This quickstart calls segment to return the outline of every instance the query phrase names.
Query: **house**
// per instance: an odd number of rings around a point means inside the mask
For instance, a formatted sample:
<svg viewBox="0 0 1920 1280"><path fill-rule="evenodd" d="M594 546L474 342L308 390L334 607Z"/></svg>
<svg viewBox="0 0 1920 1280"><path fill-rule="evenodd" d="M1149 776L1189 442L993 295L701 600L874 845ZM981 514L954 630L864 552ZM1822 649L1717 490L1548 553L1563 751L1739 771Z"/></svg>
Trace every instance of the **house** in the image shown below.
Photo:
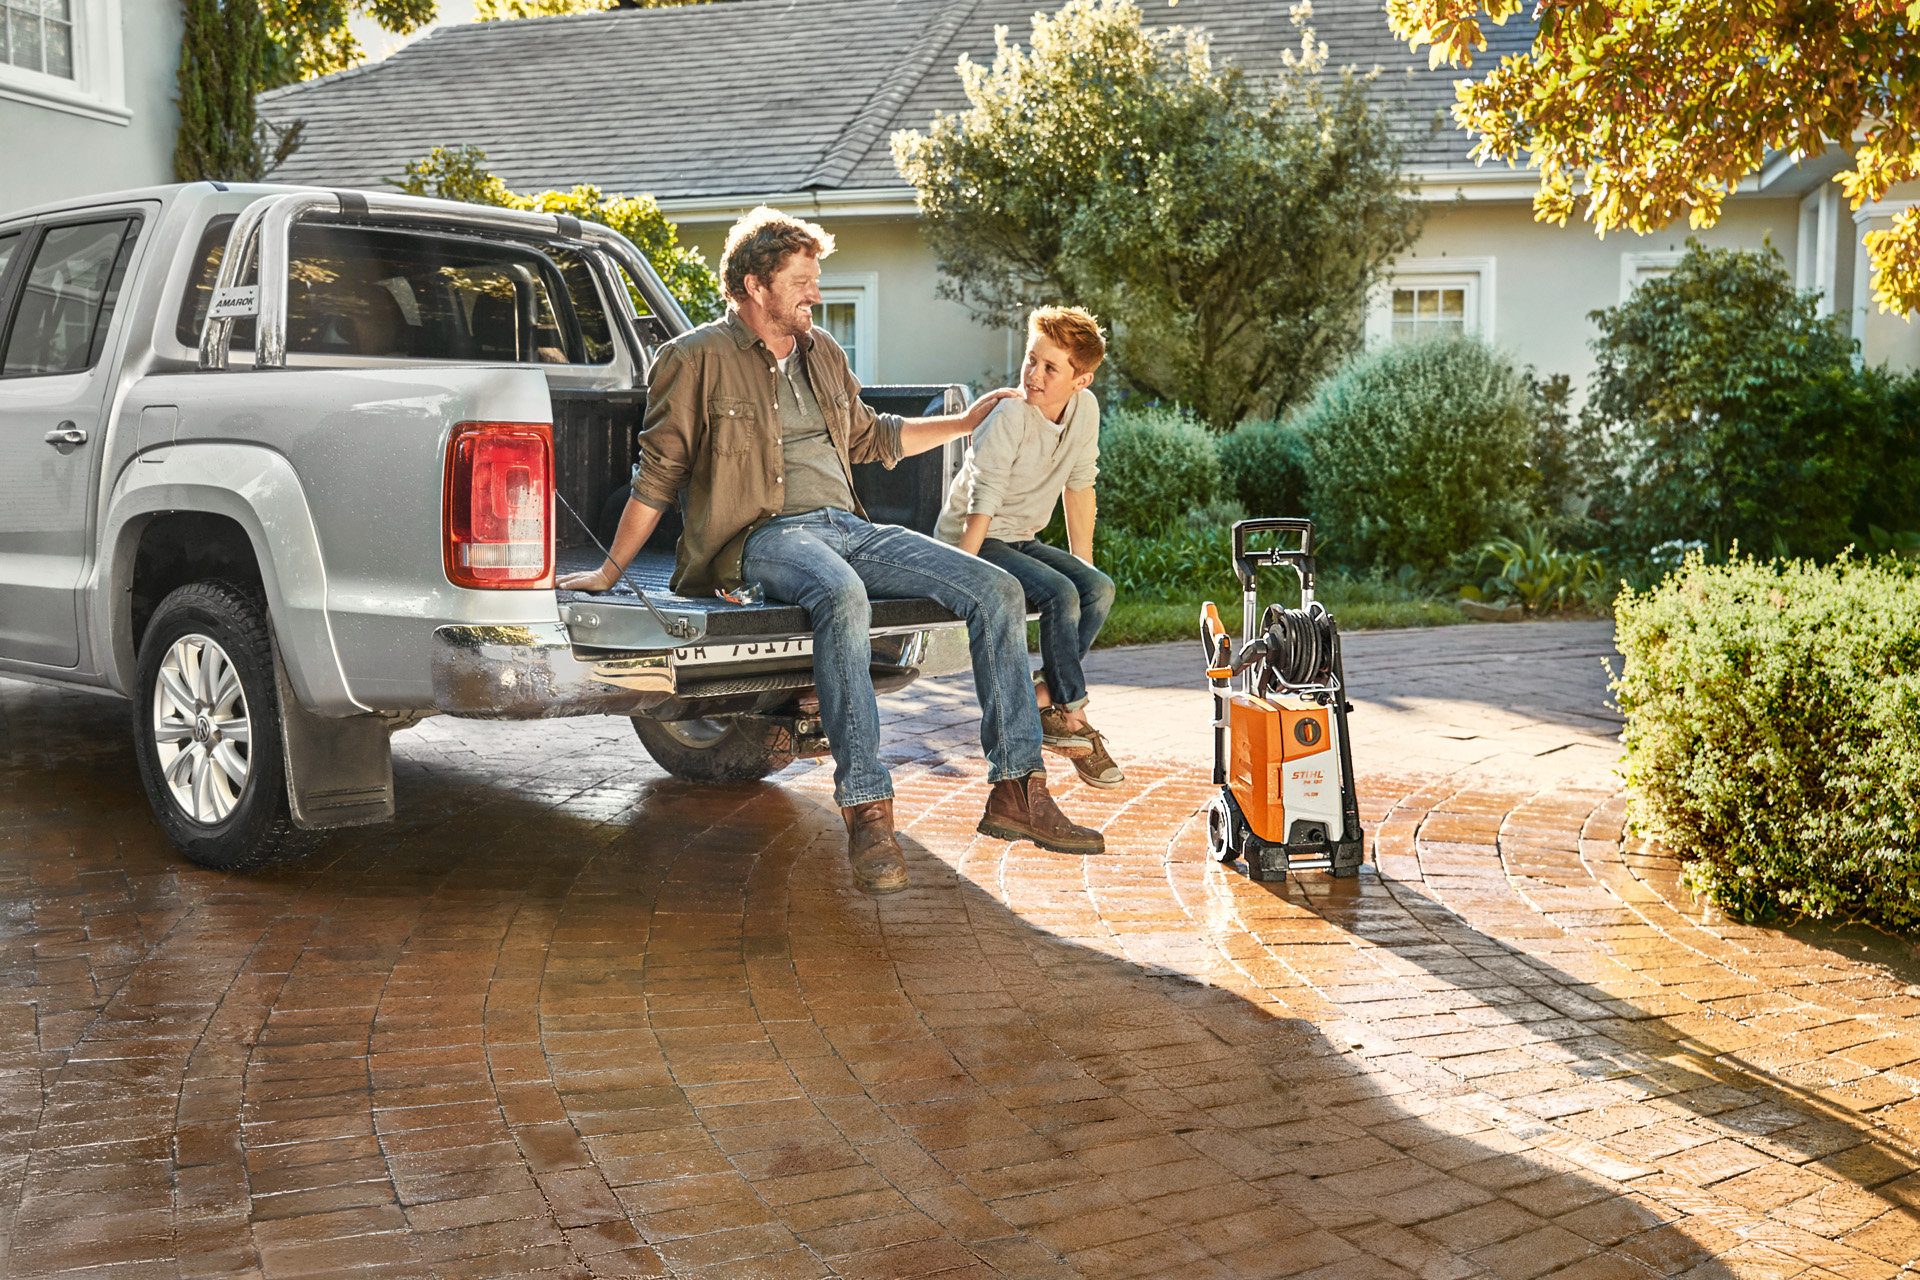
<svg viewBox="0 0 1920 1280"><path fill-rule="evenodd" d="M277 176L288 181L374 186L437 145L478 144L510 187L528 191L591 182L611 193L650 193L714 263L728 224L761 201L819 221L837 236L839 251L824 264L825 322L867 381L1003 380L1017 359L1014 335L976 324L959 305L938 299L936 262L919 234L912 191L892 165L889 135L966 105L954 67L962 53L990 62L996 24L1024 42L1035 0L738 0L728 3L445 27L378 63L262 95L261 115L282 124L305 120L305 145ZM1378 0L1321 0L1312 19L1335 64L1386 67L1382 93L1406 131L1408 164L1432 210L1423 235L1371 306L1368 329L1374 342L1446 327L1480 332L1544 373L1589 371L1590 310L1618 303L1638 280L1670 268L1684 250L1686 229L1641 237L1535 223L1530 174L1470 163L1467 134L1430 123L1453 102L1452 71L1433 71L1389 31ZM1853 215L1830 180L1839 158L1818 165L1779 160L1743 184L1718 226L1699 235L1709 245L1781 248L1803 287L1820 289L1824 307L1846 313L1871 362L1920 365L1920 329L1870 313L1859 235L1905 206L1894 202ZM1273 70L1299 37L1281 0L1182 0L1177 10L1146 0L1148 22L1199 27L1212 37L1215 58L1232 58L1254 74ZM1484 66L1530 40L1530 28L1518 21L1494 30Z"/></svg>
<svg viewBox="0 0 1920 1280"><path fill-rule="evenodd" d="M178 113L173 101L183 26L178 0L0 0L0 214L64 198L171 182Z"/></svg>

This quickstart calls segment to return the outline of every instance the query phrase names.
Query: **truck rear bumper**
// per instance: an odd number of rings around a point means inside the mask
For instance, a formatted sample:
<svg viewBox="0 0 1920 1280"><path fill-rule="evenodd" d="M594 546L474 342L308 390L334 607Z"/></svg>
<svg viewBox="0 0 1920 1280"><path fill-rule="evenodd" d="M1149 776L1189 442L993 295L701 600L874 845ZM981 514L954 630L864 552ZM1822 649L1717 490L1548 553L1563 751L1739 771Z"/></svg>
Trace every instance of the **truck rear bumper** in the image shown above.
<svg viewBox="0 0 1920 1280"><path fill-rule="evenodd" d="M519 720L603 714L628 715L643 712L674 697L676 681L668 653L610 654L587 660L575 656L565 625L549 624L441 626L434 631L431 664L434 705L439 711L464 718Z"/></svg>

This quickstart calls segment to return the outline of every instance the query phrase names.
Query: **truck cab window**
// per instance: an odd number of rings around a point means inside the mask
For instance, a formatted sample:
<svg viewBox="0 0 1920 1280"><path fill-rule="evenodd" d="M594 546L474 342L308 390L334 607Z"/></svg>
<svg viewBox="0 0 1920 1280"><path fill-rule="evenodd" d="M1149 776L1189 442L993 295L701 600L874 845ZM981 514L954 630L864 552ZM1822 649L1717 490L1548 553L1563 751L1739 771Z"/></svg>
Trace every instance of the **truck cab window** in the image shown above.
<svg viewBox="0 0 1920 1280"><path fill-rule="evenodd" d="M4 358L0 358L0 376L29 376L83 371L94 364L111 322L136 220L126 217L51 228L44 233L35 252L7 334Z"/></svg>
<svg viewBox="0 0 1920 1280"><path fill-rule="evenodd" d="M577 252L557 247L544 252L512 244L327 224L301 224L292 231L287 350L294 353L512 363L605 364L614 358L611 327L587 263ZM227 215L210 221L195 257L196 269L180 310L177 335L183 346L196 347L233 218ZM252 321L236 323L232 346L243 349L253 345Z"/></svg>

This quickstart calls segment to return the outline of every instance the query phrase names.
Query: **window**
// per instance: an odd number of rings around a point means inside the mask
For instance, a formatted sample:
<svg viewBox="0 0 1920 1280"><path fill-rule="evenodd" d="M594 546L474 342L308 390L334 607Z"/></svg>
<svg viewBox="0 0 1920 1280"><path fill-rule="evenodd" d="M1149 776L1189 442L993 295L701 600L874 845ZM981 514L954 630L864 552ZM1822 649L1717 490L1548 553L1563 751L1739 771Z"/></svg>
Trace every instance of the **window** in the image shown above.
<svg viewBox="0 0 1920 1280"><path fill-rule="evenodd" d="M1621 254L1620 302L1625 302L1639 284L1649 279L1659 278L1671 274L1685 256L1685 250L1629 252Z"/></svg>
<svg viewBox="0 0 1920 1280"><path fill-rule="evenodd" d="M72 0L0 0L0 61L22 69L70 80L75 78Z"/></svg>
<svg viewBox="0 0 1920 1280"><path fill-rule="evenodd" d="M1430 288L1422 287L1393 290L1392 340L1399 342L1441 335L1460 335L1466 332L1466 286L1443 286Z"/></svg>
<svg viewBox="0 0 1920 1280"><path fill-rule="evenodd" d="M289 353L527 363L605 364L613 358L613 343L608 316L584 257L558 246L543 253L513 245L323 224L301 224L292 233L287 342ZM183 346L196 347L233 218L225 216L210 221L196 253L196 274L183 299L175 334ZM232 345L241 349L253 345L253 321L236 322Z"/></svg>
<svg viewBox="0 0 1920 1280"><path fill-rule="evenodd" d="M89 368L97 359L112 318L136 223L131 217L51 228L44 234L35 253L7 337L0 377L78 372Z"/></svg>
<svg viewBox="0 0 1920 1280"><path fill-rule="evenodd" d="M813 313L814 323L829 334L845 351L856 377L864 383L876 380L875 296L877 289L877 273L822 275L820 287L823 302Z"/></svg>
<svg viewBox="0 0 1920 1280"><path fill-rule="evenodd" d="M0 236L0 281L4 281L7 269L21 238L21 232L13 232Z"/></svg>
<svg viewBox="0 0 1920 1280"><path fill-rule="evenodd" d="M1474 334L1492 338L1493 258L1421 257L1401 262L1370 300L1365 335L1370 346L1456 335Z"/></svg>

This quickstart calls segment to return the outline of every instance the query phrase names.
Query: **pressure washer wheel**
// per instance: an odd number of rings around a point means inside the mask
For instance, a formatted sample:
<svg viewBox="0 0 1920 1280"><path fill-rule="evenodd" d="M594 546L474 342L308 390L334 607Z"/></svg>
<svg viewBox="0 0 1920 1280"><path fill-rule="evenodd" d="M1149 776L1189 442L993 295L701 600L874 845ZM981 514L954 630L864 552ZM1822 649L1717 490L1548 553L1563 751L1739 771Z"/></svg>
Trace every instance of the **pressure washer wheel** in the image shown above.
<svg viewBox="0 0 1920 1280"><path fill-rule="evenodd" d="M1207 806L1207 830L1209 855L1215 860L1222 863L1231 863L1239 856L1240 834L1235 828L1234 816L1223 794L1217 791Z"/></svg>

